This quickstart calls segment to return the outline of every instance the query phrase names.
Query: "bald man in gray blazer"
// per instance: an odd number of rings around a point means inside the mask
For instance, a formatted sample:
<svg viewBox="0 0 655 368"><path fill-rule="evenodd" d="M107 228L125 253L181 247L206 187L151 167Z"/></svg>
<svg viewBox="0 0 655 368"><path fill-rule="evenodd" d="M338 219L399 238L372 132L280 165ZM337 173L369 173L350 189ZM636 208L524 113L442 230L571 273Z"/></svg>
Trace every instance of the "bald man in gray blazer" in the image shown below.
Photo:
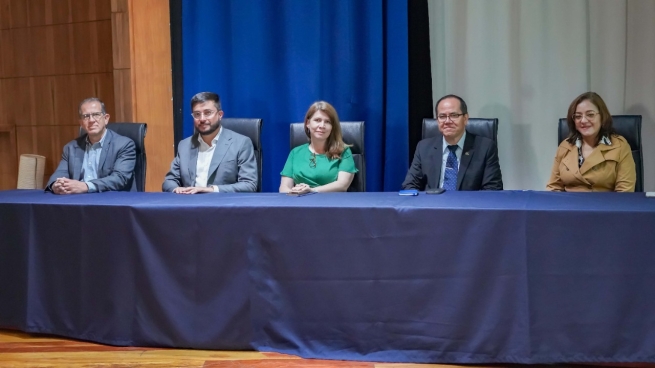
<svg viewBox="0 0 655 368"><path fill-rule="evenodd" d="M223 116L219 95L209 92L202 92L195 95L191 102L195 131L192 136L181 141L178 146L178 152L164 181L162 187L163 191L181 194L240 192L256 192L258 180L257 165L252 142L249 138L232 131L221 126L220 122Z"/></svg>

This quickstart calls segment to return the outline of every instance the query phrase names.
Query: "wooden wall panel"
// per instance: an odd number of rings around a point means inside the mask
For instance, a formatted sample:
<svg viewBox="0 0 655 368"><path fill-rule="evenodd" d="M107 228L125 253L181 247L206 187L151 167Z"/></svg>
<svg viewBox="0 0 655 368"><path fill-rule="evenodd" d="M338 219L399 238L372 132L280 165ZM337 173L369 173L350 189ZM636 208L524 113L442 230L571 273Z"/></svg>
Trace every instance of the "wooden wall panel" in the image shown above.
<svg viewBox="0 0 655 368"><path fill-rule="evenodd" d="M7 112L7 110L5 107L4 91L3 87L4 81L3 79L0 79L0 125L9 125L5 116Z"/></svg>
<svg viewBox="0 0 655 368"><path fill-rule="evenodd" d="M17 127L16 130L17 158L22 154L38 154L46 157L46 164L44 174L44 185L55 170L61 158L64 145L79 135L79 124L74 125L62 126L41 126Z"/></svg>
<svg viewBox="0 0 655 368"><path fill-rule="evenodd" d="M71 4L69 0L48 0L46 3L46 12L50 15L45 17L50 20L46 24L59 24L70 23L73 21L72 16Z"/></svg>
<svg viewBox="0 0 655 368"><path fill-rule="evenodd" d="M21 76L34 76L51 75L55 74L54 64L55 66L54 50L57 46L53 44L54 39L51 30L52 26L27 27L28 33L28 39L27 44L28 50L23 51L30 54L30 58L28 66L31 67L26 74L22 74Z"/></svg>
<svg viewBox="0 0 655 368"><path fill-rule="evenodd" d="M0 190L15 189L17 181L17 161L16 151L15 130L14 126L0 125L0 159L0 185Z"/></svg>
<svg viewBox="0 0 655 368"><path fill-rule="evenodd" d="M5 29L9 29L11 24L10 25L11 19L10 0L0 0L0 30Z"/></svg>
<svg viewBox="0 0 655 368"><path fill-rule="evenodd" d="M16 187L17 175L17 166L15 133L15 126L8 124L6 115L8 111L2 98L0 98L0 190L12 189ZM0 94L4 94L4 80L0 79ZM0 3L0 7L4 4ZM0 8L1 10L5 8Z"/></svg>
<svg viewBox="0 0 655 368"><path fill-rule="evenodd" d="M136 121L148 123L148 131L146 139L146 146L148 157L146 191L161 191L161 184L173 158L174 153L171 58L169 0L131 0L129 4L130 8L130 20L132 31L132 50L139 50L132 55L132 74L135 88L134 101Z"/></svg>
<svg viewBox="0 0 655 368"><path fill-rule="evenodd" d="M113 65L114 69L131 69L130 31L129 24L129 14L124 12L112 13L112 39L113 61Z"/></svg>
<svg viewBox="0 0 655 368"><path fill-rule="evenodd" d="M126 13L129 12L129 1L127 0L111 0L111 11L115 13L116 12L122 12Z"/></svg>
<svg viewBox="0 0 655 368"><path fill-rule="evenodd" d="M80 22L96 20L108 20L111 16L111 0L70 0L72 12L73 22Z"/></svg>
<svg viewBox="0 0 655 368"><path fill-rule="evenodd" d="M3 70L0 77L4 78L104 72L112 72L113 64L111 20L13 29L0 31L0 42L3 46L0 64Z"/></svg>
<svg viewBox="0 0 655 368"><path fill-rule="evenodd" d="M48 27L52 35L53 55L54 64L53 67L55 75L68 74L73 74L75 71L73 67L76 58L83 58L83 55L77 55L74 51L73 28L71 24L65 24Z"/></svg>
<svg viewBox="0 0 655 368"><path fill-rule="evenodd" d="M111 16L112 0L0 0L0 176L0 189L15 188L19 155L25 153L34 153L46 156L46 179L50 176L60 159L63 146L79 134L77 111L78 103L85 98L95 96L103 100L110 115L114 114L115 107Z"/></svg>
<svg viewBox="0 0 655 368"><path fill-rule="evenodd" d="M11 0L10 3L10 28L28 27L27 8L28 10L28 2L24 0Z"/></svg>
<svg viewBox="0 0 655 368"><path fill-rule="evenodd" d="M47 8L47 0L27 0L27 6L28 22L31 27L52 24L47 22L46 18Z"/></svg>
<svg viewBox="0 0 655 368"><path fill-rule="evenodd" d="M5 56L4 55L9 47L9 45L7 41L9 35L5 35L5 31L1 29L0 30L0 79L3 78L4 74L4 60Z"/></svg>
<svg viewBox="0 0 655 368"><path fill-rule="evenodd" d="M6 106L4 114L4 119L6 119L3 124L13 125L32 124L32 105L31 100L32 98L30 80L29 78L12 78L3 80L1 87L2 89L2 98L4 101L3 105Z"/></svg>
<svg viewBox="0 0 655 368"><path fill-rule="evenodd" d="M114 89L116 108L114 121L131 122L135 122L135 112L133 96L135 92L134 80L132 77L132 47L130 23L129 4L127 0L112 0L111 4L112 10L112 42L114 77Z"/></svg>
<svg viewBox="0 0 655 368"><path fill-rule="evenodd" d="M112 59L112 42L111 21L109 20L95 22L79 23L73 23L74 46L72 51L76 56L74 69L76 73L110 72L113 70Z"/></svg>
<svg viewBox="0 0 655 368"><path fill-rule="evenodd" d="M132 88L131 69L116 69L113 74L114 78L114 83L115 107L113 121L118 122L135 122L132 103Z"/></svg>
<svg viewBox="0 0 655 368"><path fill-rule="evenodd" d="M25 44L28 40L28 29L24 28L19 29L0 30L0 37L2 40L3 48L1 53L0 51L0 58L2 58L2 64L3 70L2 77L6 78L18 76L22 74L27 76L29 68L28 62L31 57L31 52ZM22 58L22 63L18 62Z"/></svg>

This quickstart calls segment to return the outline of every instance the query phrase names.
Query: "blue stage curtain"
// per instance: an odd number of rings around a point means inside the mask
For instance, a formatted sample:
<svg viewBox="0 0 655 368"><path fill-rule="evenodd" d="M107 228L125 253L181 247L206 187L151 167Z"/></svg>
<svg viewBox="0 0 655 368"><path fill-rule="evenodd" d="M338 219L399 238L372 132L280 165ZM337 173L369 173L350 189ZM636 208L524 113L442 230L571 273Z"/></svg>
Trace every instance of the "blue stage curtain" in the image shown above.
<svg viewBox="0 0 655 368"><path fill-rule="evenodd" d="M184 137L192 135L193 126L189 101L196 92L213 91L221 96L225 117L263 118L263 191L278 191L280 173L289 152L289 123L303 121L305 112L312 102L323 99L334 105L342 121L366 121L367 191L398 191L408 166L407 0L191 0L183 2L182 22L183 26Z"/></svg>

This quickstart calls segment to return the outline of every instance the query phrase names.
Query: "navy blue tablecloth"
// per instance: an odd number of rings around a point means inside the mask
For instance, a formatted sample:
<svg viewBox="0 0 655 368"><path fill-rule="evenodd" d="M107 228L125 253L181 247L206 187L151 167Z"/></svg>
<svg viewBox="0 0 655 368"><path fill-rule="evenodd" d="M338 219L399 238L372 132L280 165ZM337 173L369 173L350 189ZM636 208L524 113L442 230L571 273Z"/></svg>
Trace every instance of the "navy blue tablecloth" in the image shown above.
<svg viewBox="0 0 655 368"><path fill-rule="evenodd" d="M347 193L319 194L296 198L278 194L232 194L187 196L164 193L107 193L66 197L30 191L0 192L0 326L51 333L119 345L152 345L220 349L255 349L323 358L383 361L464 363L655 362L655 209L655 201L640 194L580 194L533 192L448 192L444 194L403 197L393 193Z"/></svg>

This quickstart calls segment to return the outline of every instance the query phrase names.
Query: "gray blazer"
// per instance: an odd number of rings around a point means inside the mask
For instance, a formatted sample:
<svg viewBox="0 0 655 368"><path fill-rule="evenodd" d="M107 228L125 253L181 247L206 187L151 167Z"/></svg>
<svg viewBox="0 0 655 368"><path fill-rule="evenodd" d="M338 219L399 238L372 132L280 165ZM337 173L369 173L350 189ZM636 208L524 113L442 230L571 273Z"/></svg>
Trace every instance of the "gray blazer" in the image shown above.
<svg viewBox="0 0 655 368"><path fill-rule="evenodd" d="M212 158L208 175L207 185L217 185L220 192L256 192L258 177L257 164L252 143L249 138L223 127ZM197 160L199 147L197 140L197 133L179 142L177 155L173 161L162 185L162 191L171 192L178 187L188 187L195 186Z"/></svg>
<svg viewBox="0 0 655 368"><path fill-rule="evenodd" d="M91 181L96 187L98 192L113 191L136 191L136 184L134 178L134 170L136 159L135 145L132 139L120 135L108 129L100 155L97 179ZM51 186L56 179L62 177L77 180L82 180L82 167L86 146L87 133L64 145L62 158L57 168L48 181L45 191L51 191Z"/></svg>

